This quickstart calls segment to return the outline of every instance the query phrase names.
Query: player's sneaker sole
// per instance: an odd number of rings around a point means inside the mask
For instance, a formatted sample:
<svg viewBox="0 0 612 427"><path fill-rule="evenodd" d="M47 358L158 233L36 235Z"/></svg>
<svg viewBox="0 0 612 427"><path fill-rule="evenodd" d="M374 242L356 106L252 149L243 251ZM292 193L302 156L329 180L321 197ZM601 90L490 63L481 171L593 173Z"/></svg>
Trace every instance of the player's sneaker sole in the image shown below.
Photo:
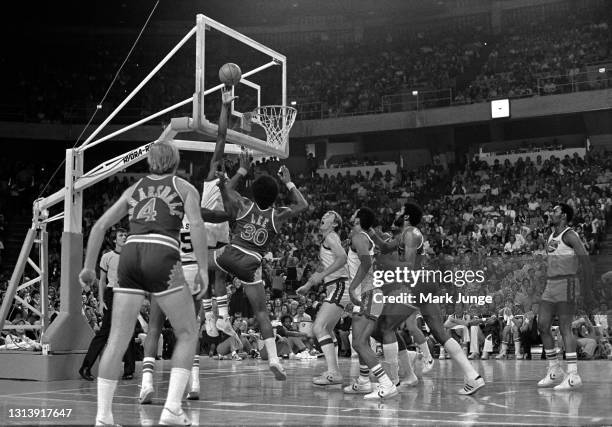
<svg viewBox="0 0 612 427"><path fill-rule="evenodd" d="M365 395L364 398L366 400L373 400L382 399L380 400L389 399L395 397L399 395L399 392L395 386L393 386L391 390L387 392L385 392L379 389L370 393Z"/></svg>

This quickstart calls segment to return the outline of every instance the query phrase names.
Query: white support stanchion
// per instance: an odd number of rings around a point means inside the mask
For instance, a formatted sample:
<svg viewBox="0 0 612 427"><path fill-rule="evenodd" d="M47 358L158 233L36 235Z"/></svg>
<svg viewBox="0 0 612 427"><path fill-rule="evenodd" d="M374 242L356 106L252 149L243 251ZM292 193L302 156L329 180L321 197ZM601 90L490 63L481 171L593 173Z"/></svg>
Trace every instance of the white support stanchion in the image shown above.
<svg viewBox="0 0 612 427"><path fill-rule="evenodd" d="M190 103L193 101L193 96L187 99L149 116L134 123L116 131L86 145L79 149L82 151L88 149L130 130L151 120Z"/></svg>
<svg viewBox="0 0 612 427"><path fill-rule="evenodd" d="M98 127L85 141L78 149L81 149L88 145L95 137L121 110L142 88L174 55L196 32L196 26L189 31L189 32L162 60L143 80L127 97Z"/></svg>

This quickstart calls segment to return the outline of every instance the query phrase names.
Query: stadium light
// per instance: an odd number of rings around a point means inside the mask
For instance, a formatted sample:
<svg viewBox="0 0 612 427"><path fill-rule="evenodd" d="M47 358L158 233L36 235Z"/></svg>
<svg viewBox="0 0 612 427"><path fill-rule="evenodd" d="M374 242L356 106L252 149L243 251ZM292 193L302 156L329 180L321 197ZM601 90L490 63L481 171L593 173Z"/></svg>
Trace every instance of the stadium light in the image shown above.
<svg viewBox="0 0 612 427"><path fill-rule="evenodd" d="M418 95L418 91L417 90L413 90L412 93L413 96L417 96Z"/></svg>
<svg viewBox="0 0 612 427"><path fill-rule="evenodd" d="M297 105L297 102L295 101L291 101L291 106L293 106Z"/></svg>
<svg viewBox="0 0 612 427"><path fill-rule="evenodd" d="M606 68L604 67L599 68L599 73L604 73L606 72Z"/></svg>

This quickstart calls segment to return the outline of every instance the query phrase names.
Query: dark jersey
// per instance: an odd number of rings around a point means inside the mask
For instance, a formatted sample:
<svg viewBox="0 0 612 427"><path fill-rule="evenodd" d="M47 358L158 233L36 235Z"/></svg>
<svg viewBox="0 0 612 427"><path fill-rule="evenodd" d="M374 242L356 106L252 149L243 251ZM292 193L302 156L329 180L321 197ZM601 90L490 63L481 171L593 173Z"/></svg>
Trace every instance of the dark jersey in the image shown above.
<svg viewBox="0 0 612 427"><path fill-rule="evenodd" d="M267 251L267 246L277 233L274 223L274 208L269 208L265 210L261 210L253 201L247 212L237 219L234 229L234 236L232 239L232 244L256 253L263 257Z"/></svg>
<svg viewBox="0 0 612 427"><path fill-rule="evenodd" d="M129 207L130 235L161 234L179 240L179 232L182 227L182 221L184 214L184 203L177 189L176 184L177 177L172 175L158 177L150 176L143 178L137 183L129 200L130 208Z"/></svg>

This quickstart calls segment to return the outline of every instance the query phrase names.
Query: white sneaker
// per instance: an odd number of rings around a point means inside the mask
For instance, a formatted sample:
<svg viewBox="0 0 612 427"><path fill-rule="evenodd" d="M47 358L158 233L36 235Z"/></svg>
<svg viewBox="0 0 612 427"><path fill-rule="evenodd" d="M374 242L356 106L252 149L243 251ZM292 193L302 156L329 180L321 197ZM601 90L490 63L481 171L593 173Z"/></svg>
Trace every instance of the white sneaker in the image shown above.
<svg viewBox="0 0 612 427"><path fill-rule="evenodd" d="M329 372L324 372L321 376L313 378L313 384L321 386L333 385L342 384L343 380L342 374Z"/></svg>
<svg viewBox="0 0 612 427"><path fill-rule="evenodd" d="M479 375L476 379L472 380L466 380L463 388L458 391L459 395L471 395L477 392L477 391L485 386L485 380Z"/></svg>
<svg viewBox="0 0 612 427"><path fill-rule="evenodd" d="M190 420L183 411L182 409L179 409L179 412L174 412L165 407L164 407L160 417L159 424L162 425L187 426L192 425Z"/></svg>
<svg viewBox="0 0 612 427"><path fill-rule="evenodd" d="M576 373L567 373L561 383L554 387L553 386L553 390L558 391L567 391L580 388L582 386L582 382L580 376Z"/></svg>
<svg viewBox="0 0 612 427"><path fill-rule="evenodd" d="M219 332L215 324L214 317L214 316L211 312L207 312L205 315L205 327L207 334L211 337L217 337L219 336Z"/></svg>
<svg viewBox="0 0 612 427"><path fill-rule="evenodd" d="M269 364L269 368L272 372L277 380L282 381L286 381L287 377L286 373L279 360L279 362L270 362Z"/></svg>
<svg viewBox="0 0 612 427"><path fill-rule="evenodd" d="M565 373L559 364L556 365L549 368L546 375L543 379L538 382L538 387L553 387L554 383L563 379Z"/></svg>
<svg viewBox="0 0 612 427"><path fill-rule="evenodd" d="M349 394L366 394L372 392L372 384L369 380L366 382L361 382L358 378L354 379L349 386L344 387L343 392Z"/></svg>
<svg viewBox="0 0 612 427"><path fill-rule="evenodd" d="M384 399L391 398L398 395L399 393L395 385L391 385L390 387L385 387L379 384L378 383L376 389L370 393L365 395L363 399Z"/></svg>
<svg viewBox="0 0 612 427"><path fill-rule="evenodd" d="M139 403L142 404L151 404L153 395L154 395L155 391L153 386L151 385L146 385L141 388L139 398Z"/></svg>
<svg viewBox="0 0 612 427"><path fill-rule="evenodd" d="M415 373L413 372L409 375L404 376L404 378L402 378L401 384L406 385L413 387L417 385L419 381L419 380Z"/></svg>
<svg viewBox="0 0 612 427"><path fill-rule="evenodd" d="M434 365L434 360L432 356L431 358L427 359L423 359L423 365L422 374L428 374L433 369Z"/></svg>

